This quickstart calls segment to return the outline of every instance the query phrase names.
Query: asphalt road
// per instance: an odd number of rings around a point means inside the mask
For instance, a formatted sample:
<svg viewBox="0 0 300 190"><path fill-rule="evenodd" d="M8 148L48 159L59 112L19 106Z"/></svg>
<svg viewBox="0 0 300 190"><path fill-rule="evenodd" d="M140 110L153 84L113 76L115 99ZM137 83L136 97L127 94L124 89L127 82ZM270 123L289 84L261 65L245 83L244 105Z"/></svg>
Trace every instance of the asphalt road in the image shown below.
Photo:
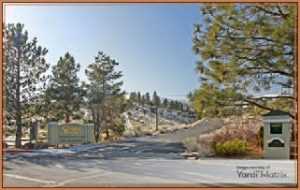
<svg viewBox="0 0 300 190"><path fill-rule="evenodd" d="M22 154L13 156L6 156L4 159L4 187L110 187L133 187L137 186L142 187L169 186L167 187L211 186L228 186L246 183L242 180L237 180L236 165L238 160L185 160L181 154L184 152L184 148L180 141L187 136L207 132L207 129L200 126L192 129L183 129L170 134L127 139L117 143L96 145L72 154L53 155L49 154ZM294 171L294 161L259 161L259 163L267 165L273 162L278 166L282 166L280 169L292 176ZM250 163L248 160L239 160L243 166ZM290 181L283 180L282 183L291 185L293 181L289 180ZM248 181L248 185L254 181Z"/></svg>
<svg viewBox="0 0 300 190"><path fill-rule="evenodd" d="M295 168L295 162L287 160L277 160L257 161L249 165L249 160L176 160L154 159L141 159L131 158L111 160L95 159L68 159L45 160L43 159L27 162L29 161L19 159L5 164L4 181L4 187L112 187L152 187L159 186L178 187L182 186L186 187L205 186L219 187L224 186L294 186L296 181ZM272 162L272 166L290 176L288 179L274 179L270 178L246 179L239 179L236 172L237 168L237 162L239 166L260 166L269 167Z"/></svg>

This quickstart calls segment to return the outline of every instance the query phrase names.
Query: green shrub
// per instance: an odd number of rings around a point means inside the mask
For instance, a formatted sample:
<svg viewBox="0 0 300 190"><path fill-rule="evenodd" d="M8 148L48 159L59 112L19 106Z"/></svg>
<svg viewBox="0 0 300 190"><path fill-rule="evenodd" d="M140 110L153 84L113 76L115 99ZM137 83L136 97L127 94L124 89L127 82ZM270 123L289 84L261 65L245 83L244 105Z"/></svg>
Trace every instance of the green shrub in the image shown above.
<svg viewBox="0 0 300 190"><path fill-rule="evenodd" d="M72 118L74 120L78 120L82 119L83 116L79 114L74 114Z"/></svg>
<svg viewBox="0 0 300 190"><path fill-rule="evenodd" d="M223 156L238 156L245 155L247 152L247 142L244 140L236 139L232 139L234 140L229 140L223 143L216 143L214 146L214 148L216 155Z"/></svg>
<svg viewBox="0 0 300 190"><path fill-rule="evenodd" d="M125 121L123 121L123 120L119 118L119 119L116 120L115 123L114 127L112 129L113 132L120 136L124 133L125 129Z"/></svg>

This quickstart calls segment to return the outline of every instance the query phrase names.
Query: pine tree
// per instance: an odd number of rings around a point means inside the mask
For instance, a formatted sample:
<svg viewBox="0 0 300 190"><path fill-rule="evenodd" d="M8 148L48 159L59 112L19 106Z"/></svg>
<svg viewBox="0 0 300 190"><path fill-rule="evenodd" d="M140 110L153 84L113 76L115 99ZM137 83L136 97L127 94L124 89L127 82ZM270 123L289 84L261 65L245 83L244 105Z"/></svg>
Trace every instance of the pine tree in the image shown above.
<svg viewBox="0 0 300 190"><path fill-rule="evenodd" d="M77 73L80 68L80 64L76 63L74 58L71 54L67 52L64 57L60 57L56 65L52 69L52 75L50 79L50 95L54 105L56 113L56 117L60 118L64 116L66 124L70 122L70 116L73 116L74 112L78 111L80 107L82 100L83 93L79 85L79 79Z"/></svg>
<svg viewBox="0 0 300 190"><path fill-rule="evenodd" d="M249 105L258 107L265 110L272 110L275 108L269 106L266 99L254 97L254 92L263 92L275 87L295 88L295 36L296 6L292 4L273 4L247 4L215 5L211 4L202 6L201 8L204 21L203 25L196 24L193 39L193 48L196 54L200 56L200 60L197 64L197 69L200 74L202 87L194 93L193 97L194 103L206 109L206 113L212 110L207 105L218 108L213 111L220 113L228 112L230 108L236 109L233 105L241 105L245 103ZM276 96L275 99L283 99L287 103L292 103L296 98L292 96ZM295 117L293 107L283 111L289 111L291 117ZM207 99L196 94L206 94L211 96ZM283 109L278 106L277 109Z"/></svg>
<svg viewBox="0 0 300 190"><path fill-rule="evenodd" d="M21 148L22 128L24 119L30 118L36 113L32 112L31 105L35 102L41 91L47 78L45 74L50 65L46 63L45 56L49 50L38 45L37 38L29 40L28 33L24 28L23 24L18 23L16 24L9 24L5 26L4 33L4 58L5 66L4 64L5 76L5 86L6 120L16 120L16 140L15 144L17 148Z"/></svg>
<svg viewBox="0 0 300 190"><path fill-rule="evenodd" d="M146 92L145 97L145 104L147 104L147 105L151 104L151 100L149 92Z"/></svg>
<svg viewBox="0 0 300 190"><path fill-rule="evenodd" d="M141 105L144 106L145 104L145 95L141 95Z"/></svg>
<svg viewBox="0 0 300 190"><path fill-rule="evenodd" d="M157 93L158 92L154 91L152 98L153 105L157 107L159 107L161 103L160 98L157 94Z"/></svg>
<svg viewBox="0 0 300 190"><path fill-rule="evenodd" d="M139 91L137 94L137 100L138 104L141 104L141 93Z"/></svg>
<svg viewBox="0 0 300 190"><path fill-rule="evenodd" d="M45 119L45 123L48 123L48 120L50 116L52 116L55 111L53 108L52 101L50 94L50 89L46 87L39 96L37 101L35 105L34 106L35 112L41 117Z"/></svg>
<svg viewBox="0 0 300 190"><path fill-rule="evenodd" d="M137 102L138 97L137 99L137 93L135 92L131 92L129 96L131 102Z"/></svg>
<svg viewBox="0 0 300 190"><path fill-rule="evenodd" d="M121 89L123 82L119 81L122 76L122 71L116 71L115 68L119 63L107 55L102 52L98 52L98 54L95 58L95 62L89 65L85 72L89 80L87 96L88 100L88 103L92 113L94 125L95 139L98 143L101 131L101 130L105 130L107 137L109 137L109 130L119 130L122 122L120 122L121 118L121 114L124 110L124 93Z"/></svg>
<svg viewBox="0 0 300 190"><path fill-rule="evenodd" d="M163 101L163 104L164 108L167 108L169 103L167 98L166 97Z"/></svg>

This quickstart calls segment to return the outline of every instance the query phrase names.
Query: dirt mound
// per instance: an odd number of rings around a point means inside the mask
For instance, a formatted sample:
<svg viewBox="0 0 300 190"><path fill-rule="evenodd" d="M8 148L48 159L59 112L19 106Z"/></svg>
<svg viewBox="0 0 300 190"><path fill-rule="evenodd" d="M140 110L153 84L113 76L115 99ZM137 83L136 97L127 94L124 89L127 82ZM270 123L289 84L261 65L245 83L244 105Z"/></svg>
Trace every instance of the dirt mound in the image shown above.
<svg viewBox="0 0 300 190"><path fill-rule="evenodd" d="M192 127L199 127L204 128L208 130L207 132L215 130L221 128L224 124L223 120L219 118L204 118L202 119L197 121L189 125Z"/></svg>
<svg viewBox="0 0 300 190"><path fill-rule="evenodd" d="M170 133L159 135L159 138L162 138L169 141L177 142L181 142L185 139L191 137L197 137L202 134L209 133L218 129L222 127L223 126L223 122L222 119L214 118L206 118L208 119L203 119L193 123L193 124L188 125L184 125L184 127L181 126L179 129Z"/></svg>

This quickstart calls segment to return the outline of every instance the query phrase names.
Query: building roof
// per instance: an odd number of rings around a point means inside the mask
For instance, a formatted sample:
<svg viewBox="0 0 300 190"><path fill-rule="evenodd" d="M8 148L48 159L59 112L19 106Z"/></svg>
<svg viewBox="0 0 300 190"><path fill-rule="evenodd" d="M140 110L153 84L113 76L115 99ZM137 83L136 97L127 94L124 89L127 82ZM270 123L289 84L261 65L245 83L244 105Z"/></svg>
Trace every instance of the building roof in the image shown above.
<svg viewBox="0 0 300 190"><path fill-rule="evenodd" d="M262 115L264 116L289 116L289 113L284 111L278 110L274 110L272 111L271 111L265 114Z"/></svg>

